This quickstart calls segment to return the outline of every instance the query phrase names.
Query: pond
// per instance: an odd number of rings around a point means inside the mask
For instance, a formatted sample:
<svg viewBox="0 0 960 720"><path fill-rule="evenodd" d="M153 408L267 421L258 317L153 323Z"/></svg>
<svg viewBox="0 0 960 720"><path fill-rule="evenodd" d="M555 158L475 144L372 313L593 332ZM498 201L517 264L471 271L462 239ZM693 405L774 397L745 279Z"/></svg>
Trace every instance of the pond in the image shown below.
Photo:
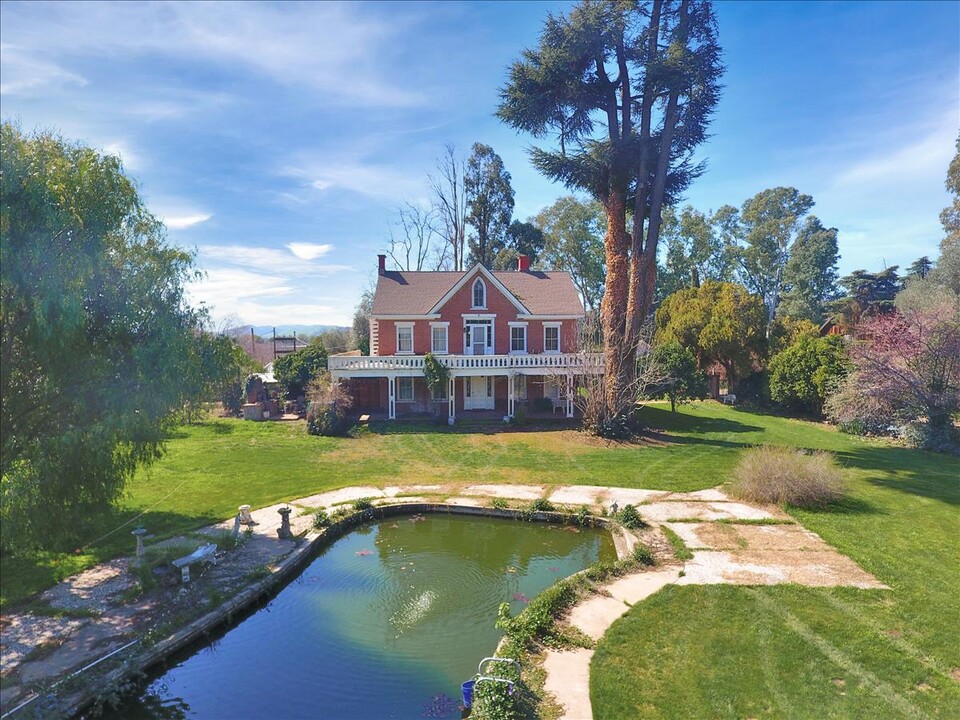
<svg viewBox="0 0 960 720"><path fill-rule="evenodd" d="M380 718L459 717L459 686L474 674L480 659L493 653L501 634L494 626L499 604L508 601L514 614L548 585L600 560L612 563L617 555L608 531L498 519L427 514L389 518L359 527L322 550L303 572L265 605L210 644L171 660L166 670L150 682L145 692L107 716L117 718Z"/></svg>

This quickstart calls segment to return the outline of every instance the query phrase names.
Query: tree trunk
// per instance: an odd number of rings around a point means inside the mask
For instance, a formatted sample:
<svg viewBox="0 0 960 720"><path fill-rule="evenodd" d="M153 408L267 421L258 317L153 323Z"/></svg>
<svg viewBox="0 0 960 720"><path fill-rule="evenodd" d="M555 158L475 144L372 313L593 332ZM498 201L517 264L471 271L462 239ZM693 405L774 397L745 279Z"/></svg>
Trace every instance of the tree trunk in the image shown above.
<svg viewBox="0 0 960 720"><path fill-rule="evenodd" d="M639 333L642 321L639 317L630 314L630 308L636 308L637 303L636 294L641 289L638 280L642 276L641 262L644 251L644 236L647 208L649 150L653 107L655 98L649 72L644 79L640 112L640 156L638 164L637 179L631 243L631 278L628 294L628 313L625 319L627 339L631 344ZM652 8L647 49L648 63L657 53L660 21L663 0L655 0Z"/></svg>
<svg viewBox="0 0 960 720"><path fill-rule="evenodd" d="M637 335L640 327L650 314L655 290L657 266L656 261L663 203L671 156L671 145L678 117L679 96L682 89L675 84L670 91L665 112L659 155L650 196L649 220L646 231L646 237L642 239L640 258L636 257L636 242L632 262L632 274L627 317L630 324L628 334L632 337ZM682 0L679 10L679 31L685 46L689 0ZM640 205L639 195L636 202Z"/></svg>
<svg viewBox="0 0 960 720"><path fill-rule="evenodd" d="M613 417L623 410L629 390L631 369L635 370L635 353L625 342L625 323L629 286L629 266L628 251L630 239L626 229L626 206L625 191L612 190L605 204L607 219L607 233L605 239L605 250L607 267L606 286L601 306L601 320L603 328L605 353L605 389L607 417Z"/></svg>

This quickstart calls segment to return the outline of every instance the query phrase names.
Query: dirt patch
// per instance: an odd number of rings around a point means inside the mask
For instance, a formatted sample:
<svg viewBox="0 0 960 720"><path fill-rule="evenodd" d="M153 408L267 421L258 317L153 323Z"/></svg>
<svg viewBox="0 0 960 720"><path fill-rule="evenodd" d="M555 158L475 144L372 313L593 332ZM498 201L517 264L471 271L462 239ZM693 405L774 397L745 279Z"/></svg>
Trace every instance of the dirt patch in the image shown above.
<svg viewBox="0 0 960 720"><path fill-rule="evenodd" d="M796 583L815 587L848 586L870 589L888 589L883 584L857 566L852 560L832 550L821 552L790 550L767 551L749 549L737 551L699 551L694 553L694 558L685 564L686 575L678 584L715 584L726 583L746 585L764 585L784 583Z"/></svg>
<svg viewBox="0 0 960 720"><path fill-rule="evenodd" d="M699 541L696 547L704 547L714 549L747 549L747 541L738 534L738 529L731 525L718 523L706 523L695 526L694 533Z"/></svg>
<svg viewBox="0 0 960 720"><path fill-rule="evenodd" d="M487 485L472 485L463 489L461 494L485 497L496 497L508 499L515 499L533 501L543 496L545 490L544 486L534 485L489 484Z"/></svg>
<svg viewBox="0 0 960 720"><path fill-rule="evenodd" d="M952 679L960 684L960 668L952 668L949 673Z"/></svg>

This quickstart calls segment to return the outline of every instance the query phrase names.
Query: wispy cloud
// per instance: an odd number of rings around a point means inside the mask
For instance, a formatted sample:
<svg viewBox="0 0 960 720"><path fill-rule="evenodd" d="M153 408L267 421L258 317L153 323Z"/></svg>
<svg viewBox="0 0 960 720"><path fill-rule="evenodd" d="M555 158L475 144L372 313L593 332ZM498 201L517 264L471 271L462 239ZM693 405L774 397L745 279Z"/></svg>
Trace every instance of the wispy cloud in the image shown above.
<svg viewBox="0 0 960 720"><path fill-rule="evenodd" d="M88 82L84 77L32 52L14 44L0 43L0 52L4 60L0 65L0 93L7 95L27 95L47 91L51 86L68 85L85 86Z"/></svg>
<svg viewBox="0 0 960 720"><path fill-rule="evenodd" d="M277 174L281 176L299 179L307 186L322 193L337 190L346 191L375 199L393 202L418 199L425 194L425 176L360 158L332 158L328 160L302 158L282 167Z"/></svg>
<svg viewBox="0 0 960 720"><path fill-rule="evenodd" d="M931 127L922 127L910 131L906 139L897 144L885 144L865 156L855 157L852 164L846 167L840 166L840 170L834 181L834 188L841 189L851 187L872 188L878 185L903 187L904 183L916 178L927 178L936 177L945 170L955 151L954 144L960 124L954 108L949 114L945 114Z"/></svg>
<svg viewBox="0 0 960 720"><path fill-rule="evenodd" d="M330 244L302 243L290 243L285 246L296 256L301 259L311 261L323 256L330 252L334 246Z"/></svg>
<svg viewBox="0 0 960 720"><path fill-rule="evenodd" d="M192 214L194 215L168 216L164 216L162 219L167 228L172 229L185 229L208 221L213 216L210 214Z"/></svg>
<svg viewBox="0 0 960 720"><path fill-rule="evenodd" d="M301 302L302 298L315 297L308 289L274 273L235 268L211 268L200 280L190 284L187 291L191 301L208 307L215 317L233 316L245 323L256 324L288 323L297 324L332 324L347 325L351 321L347 310L334 302Z"/></svg>
<svg viewBox="0 0 960 720"><path fill-rule="evenodd" d="M286 246L290 250L241 245L202 245L198 249L203 267L210 267L226 265L241 266L267 272L280 273L287 275L308 275L325 276L350 271L352 267L341 264L323 264L312 261L326 254L333 247L329 245L320 245L309 243L291 243ZM310 259L294 253L292 246L298 246L305 255L320 248L324 248Z"/></svg>
<svg viewBox="0 0 960 720"><path fill-rule="evenodd" d="M5 37L16 38L18 49L14 55L10 87L20 91L56 81L84 82L82 77L56 63L61 58L107 57L112 56L168 57L212 64L234 71L254 72L283 85L314 88L328 101L386 107L405 107L421 103L423 99L415 84L389 62L390 49L408 28L394 15L372 12L361 5L325 3L284 4L171 2L162 4L66 3L56 5L55 28L36 19L51 20L49 6L28 7L5 13ZM9 61L4 49L4 72Z"/></svg>

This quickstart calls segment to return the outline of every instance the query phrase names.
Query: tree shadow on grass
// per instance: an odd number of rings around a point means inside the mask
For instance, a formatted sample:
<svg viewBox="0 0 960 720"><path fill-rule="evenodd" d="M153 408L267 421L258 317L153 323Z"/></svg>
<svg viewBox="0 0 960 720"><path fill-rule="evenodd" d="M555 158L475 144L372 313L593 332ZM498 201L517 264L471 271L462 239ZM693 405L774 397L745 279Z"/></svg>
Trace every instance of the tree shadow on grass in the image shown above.
<svg viewBox="0 0 960 720"><path fill-rule="evenodd" d="M820 515L864 515L871 514L880 515L889 514L874 504L860 498L847 496L839 500L820 507L809 509L804 509L805 513Z"/></svg>
<svg viewBox="0 0 960 720"><path fill-rule="evenodd" d="M397 435L438 434L461 435L489 435L558 432L568 430L579 430L581 426L579 420L531 421L522 426L504 423L500 421L471 421L467 424L457 424L453 426L442 423L423 420L373 421L368 426L371 433L384 436Z"/></svg>
<svg viewBox="0 0 960 720"><path fill-rule="evenodd" d="M960 505L960 459L949 455L892 446L886 447L871 446L856 450L836 452L836 457L846 466L868 471L869 475L865 479L873 485L945 502L951 505Z"/></svg>
<svg viewBox="0 0 960 720"><path fill-rule="evenodd" d="M765 428L726 418L705 417L680 413L672 413L669 409L648 405L640 409L637 414L638 419L645 425L664 429L666 431L677 431L701 433L732 433L763 432Z"/></svg>
<svg viewBox="0 0 960 720"><path fill-rule="evenodd" d="M189 532L222 520L207 513L182 513L162 511L150 511L141 516L139 509L111 508L89 518L79 530L75 548L58 548L54 550L35 550L1 555L0 590L5 613L11 606L20 605L24 600L56 584L66 577L78 573L98 563L122 556L131 556L135 553L136 542L130 531L141 525L148 530L147 544Z"/></svg>

